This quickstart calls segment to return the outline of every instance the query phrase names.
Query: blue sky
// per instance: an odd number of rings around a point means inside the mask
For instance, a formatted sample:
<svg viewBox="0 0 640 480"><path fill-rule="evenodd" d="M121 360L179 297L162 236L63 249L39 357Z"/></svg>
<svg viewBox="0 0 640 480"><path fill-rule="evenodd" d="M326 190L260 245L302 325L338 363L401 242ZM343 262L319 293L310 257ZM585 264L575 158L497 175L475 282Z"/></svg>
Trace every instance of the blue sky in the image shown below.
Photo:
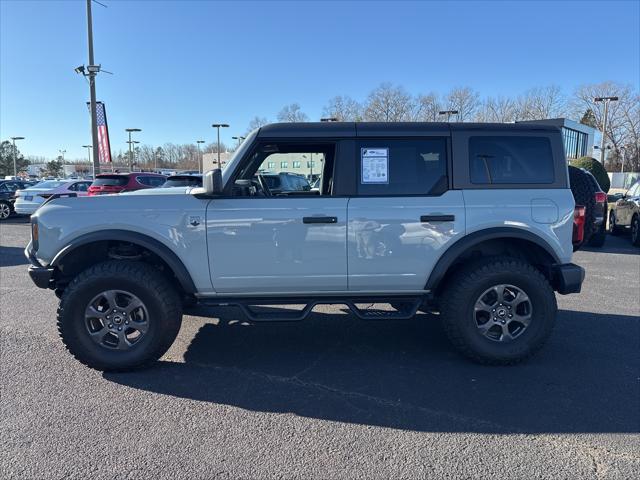
<svg viewBox="0 0 640 480"><path fill-rule="evenodd" d="M385 81L404 86L410 93L445 92L453 86L468 85L486 95L515 95L530 87L557 84L569 94L577 85L611 79L639 86L640 64L640 1L433 2L282 2L146 1L102 0L109 8L93 4L96 62L115 74L98 76L98 99L106 102L113 151L126 148L125 127L143 128L137 139L152 144L192 142L201 138L213 142L215 132L209 125L218 120L232 125L221 138L231 144L230 136L244 133L251 118L257 115L274 120L282 105L297 101L312 120L319 119L327 99L340 93L361 100L374 88ZM85 2L81 1L32 1L0 0L0 140L17 134L28 138L20 144L24 154L54 158L60 149L67 149L66 158L79 158L85 155L81 145L90 142L89 118L85 104L89 89L84 79L73 72L74 67L87 63Z"/></svg>

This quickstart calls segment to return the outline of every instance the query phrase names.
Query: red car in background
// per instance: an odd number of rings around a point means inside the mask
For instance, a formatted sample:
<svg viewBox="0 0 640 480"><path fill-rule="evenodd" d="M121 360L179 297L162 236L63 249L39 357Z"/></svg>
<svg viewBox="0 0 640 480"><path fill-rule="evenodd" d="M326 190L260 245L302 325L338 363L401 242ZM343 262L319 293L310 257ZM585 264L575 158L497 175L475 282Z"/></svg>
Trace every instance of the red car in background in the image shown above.
<svg viewBox="0 0 640 480"><path fill-rule="evenodd" d="M160 187L165 183L166 179L165 175L143 172L130 173L120 174L116 173L112 174L98 174L88 190L88 195L91 196L97 195L112 194L149 188Z"/></svg>

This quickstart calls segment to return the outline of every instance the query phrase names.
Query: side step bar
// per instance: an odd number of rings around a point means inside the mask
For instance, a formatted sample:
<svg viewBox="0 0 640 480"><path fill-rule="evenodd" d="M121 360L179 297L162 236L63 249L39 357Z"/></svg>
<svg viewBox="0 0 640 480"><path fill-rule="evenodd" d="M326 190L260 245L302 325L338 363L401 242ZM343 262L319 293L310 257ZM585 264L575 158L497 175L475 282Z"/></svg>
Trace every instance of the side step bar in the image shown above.
<svg viewBox="0 0 640 480"><path fill-rule="evenodd" d="M317 298L310 301L303 298L291 298L281 299L277 298L247 299L203 299L198 302L198 306L185 312L194 314L208 316L199 307L230 306L238 306L250 322L258 323L263 322L291 322L304 320L312 311L316 305L327 304L345 304L355 316L362 320L405 320L413 318L427 298L426 295L415 297L355 298L349 297ZM390 299L394 303L401 303L406 306L401 310L362 309L357 306L358 303L389 303ZM306 304L301 310L295 311L279 308L269 312L258 312L252 307L274 305L279 306L289 304L302 304Z"/></svg>

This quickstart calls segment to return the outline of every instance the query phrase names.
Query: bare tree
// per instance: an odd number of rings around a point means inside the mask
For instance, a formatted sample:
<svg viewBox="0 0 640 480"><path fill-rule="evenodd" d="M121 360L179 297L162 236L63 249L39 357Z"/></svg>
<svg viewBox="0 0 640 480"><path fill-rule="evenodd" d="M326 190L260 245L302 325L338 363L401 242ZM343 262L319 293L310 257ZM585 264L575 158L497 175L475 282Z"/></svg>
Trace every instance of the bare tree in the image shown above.
<svg viewBox="0 0 640 480"><path fill-rule="evenodd" d="M335 96L329 100L323 109L323 116L335 118L339 121L361 121L363 116L362 107L358 102L347 96Z"/></svg>
<svg viewBox="0 0 640 480"><path fill-rule="evenodd" d="M480 105L479 95L476 91L469 87L456 87L451 90L446 97L447 103L447 110L455 110L458 112L456 116L457 121L463 122L473 119Z"/></svg>
<svg viewBox="0 0 640 480"><path fill-rule="evenodd" d="M364 119L370 121L411 121L415 107L413 98L401 86L395 87L390 83L384 83L370 93L364 106Z"/></svg>
<svg viewBox="0 0 640 480"><path fill-rule="evenodd" d="M515 101L507 97L499 96L497 97L489 97L483 102L476 115L476 120L482 122L496 122L500 123L511 122L516 121L517 109Z"/></svg>
<svg viewBox="0 0 640 480"><path fill-rule="evenodd" d="M247 129L245 133L245 136L255 130L269 123L269 121L266 117L262 117L256 116L249 122Z"/></svg>
<svg viewBox="0 0 640 480"><path fill-rule="evenodd" d="M568 107L567 102L560 88L556 84L544 87L536 87L528 90L517 99L517 118L520 120L533 120L562 117L568 114Z"/></svg>
<svg viewBox="0 0 640 480"><path fill-rule="evenodd" d="M277 117L280 122L289 122L293 123L300 122L304 122L308 121L308 117L305 113L301 111L301 106L297 103L293 103L288 105L287 105L280 110Z"/></svg>
<svg viewBox="0 0 640 480"><path fill-rule="evenodd" d="M617 96L620 100L609 103L607 123L607 140L616 152L624 147L629 150L626 156L631 157L633 163L637 160L638 124L639 106L638 108L639 96L632 86L610 81L580 86L575 92L572 106L575 112L592 110L595 127L602 131L604 116L604 106L602 102L595 102L594 99L598 97Z"/></svg>
<svg viewBox="0 0 640 480"><path fill-rule="evenodd" d="M415 105L415 109L413 117L416 121L434 122L439 120L439 113L442 109L441 101L436 93L431 92L431 93L424 95L420 95L416 98Z"/></svg>

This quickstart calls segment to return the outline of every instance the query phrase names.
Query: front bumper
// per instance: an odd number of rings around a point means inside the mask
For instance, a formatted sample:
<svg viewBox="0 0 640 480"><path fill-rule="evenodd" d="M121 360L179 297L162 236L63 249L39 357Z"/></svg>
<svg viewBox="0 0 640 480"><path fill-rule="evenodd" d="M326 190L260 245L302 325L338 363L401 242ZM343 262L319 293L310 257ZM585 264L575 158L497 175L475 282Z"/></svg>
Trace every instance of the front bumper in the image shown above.
<svg viewBox="0 0 640 480"><path fill-rule="evenodd" d="M53 276L55 269L54 267L43 267L38 260L28 247L25 250L25 255L31 264L28 268L29 275L37 287L42 288L51 288L52 284Z"/></svg>
<svg viewBox="0 0 640 480"><path fill-rule="evenodd" d="M553 283L554 288L558 293L563 294L580 293L582 283L585 277L585 269L572 263L568 264L557 264L552 267Z"/></svg>

